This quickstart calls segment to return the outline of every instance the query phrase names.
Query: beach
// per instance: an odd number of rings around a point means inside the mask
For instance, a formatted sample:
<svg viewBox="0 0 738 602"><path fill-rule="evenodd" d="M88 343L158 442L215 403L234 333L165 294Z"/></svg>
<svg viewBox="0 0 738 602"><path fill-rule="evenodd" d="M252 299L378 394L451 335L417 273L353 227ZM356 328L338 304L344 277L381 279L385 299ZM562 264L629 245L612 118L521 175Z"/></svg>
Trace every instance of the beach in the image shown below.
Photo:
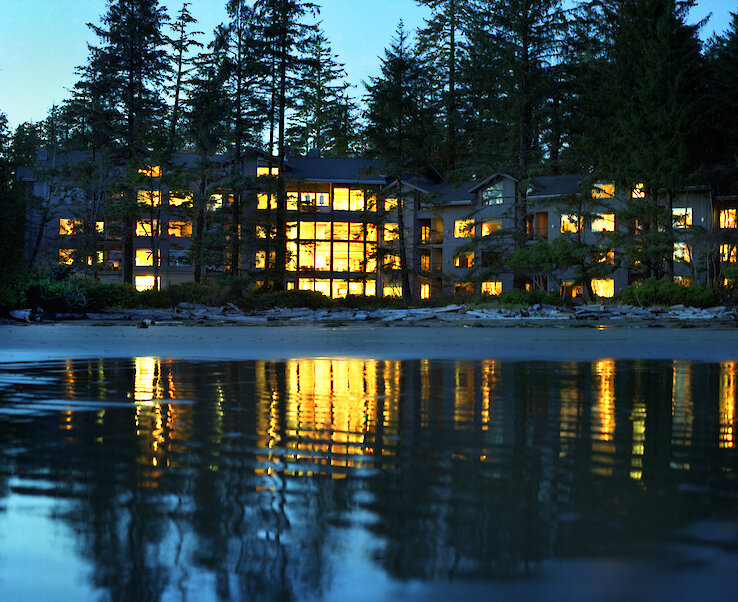
<svg viewBox="0 0 738 602"><path fill-rule="evenodd" d="M672 359L715 362L738 360L738 332L734 327L722 326L684 328L671 326L467 326L442 325L422 326L390 326L373 324L327 325L213 326L155 325L138 329L135 322L103 325L86 322L48 323L0 326L0 362L42 361L48 359L113 358L152 356L191 360L240 360L333 357L389 359L487 359L513 360L588 361L598 359Z"/></svg>

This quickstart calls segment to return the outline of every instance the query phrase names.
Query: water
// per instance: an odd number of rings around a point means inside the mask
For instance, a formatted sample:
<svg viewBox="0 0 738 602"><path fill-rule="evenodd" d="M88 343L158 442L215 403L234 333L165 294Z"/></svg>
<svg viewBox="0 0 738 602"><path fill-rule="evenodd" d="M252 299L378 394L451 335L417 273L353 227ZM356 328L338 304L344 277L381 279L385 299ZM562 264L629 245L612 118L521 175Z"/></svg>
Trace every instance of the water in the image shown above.
<svg viewBox="0 0 738 602"><path fill-rule="evenodd" d="M0 365L0 600L446 600L450 599L627 600L732 598L738 581L738 458L734 442L738 364L606 360L586 363L467 361L389 361L320 359L279 362L185 362L143 358Z"/></svg>

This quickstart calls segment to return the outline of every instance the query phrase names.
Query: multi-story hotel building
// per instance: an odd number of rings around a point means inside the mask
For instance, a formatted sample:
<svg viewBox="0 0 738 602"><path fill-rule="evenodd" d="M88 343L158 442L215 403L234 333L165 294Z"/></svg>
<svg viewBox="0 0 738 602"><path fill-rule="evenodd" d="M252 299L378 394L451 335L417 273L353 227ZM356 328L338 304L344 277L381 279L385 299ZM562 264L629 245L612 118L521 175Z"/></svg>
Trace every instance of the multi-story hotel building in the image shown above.
<svg viewBox="0 0 738 602"><path fill-rule="evenodd" d="M494 252L493 239L504 245L506 231L524 230L528 238L548 240L575 235L586 241L607 244L615 230L627 227L615 217L633 195L643 194L638 190L620 190L610 183L587 184L581 175L533 177L522 183L510 174L498 173L460 185L450 184L430 165L398 180L385 174L382 162L350 158L306 157L287 160L283 177L286 184L287 289L314 290L335 298L348 295L395 296L401 294L401 254L404 258L411 290L416 298L461 291L495 294L513 288L513 273L489 270ZM28 255L35 255L37 263L65 263L91 271L103 282L122 282L124 256L120 225L107 216L103 206L93 213L84 192L63 181L55 184L37 174L49 174L52 157L42 151L35 171L24 170L18 175L32 183L34 196L45 201L29 215ZM142 170L142 183L137 193L140 211L134 234L133 278L136 289L164 286L193 280L190 248L198 226L189 202L201 183L191 183L191 192L168 189L157 165ZM702 268L694 234L699 231L724 263L736 262L738 196L720 196L707 186L689 188L673 199L675 276L685 281L699 278ZM243 213L241 237L244 241L241 263L242 271L257 283L274 263L274 252L270 247L277 202L270 190L277 170L264 153L258 153L240 167L244 176L255 176L257 191ZM613 247L602 260L613 266L610 273L591 282L595 295L610 298L630 283L633 275L614 261L620 250ZM206 187L210 202L201 225L205 233L229 218L229 197L215 176ZM564 293L577 295L578 288L565 272L561 281L546 283L550 291L562 286ZM52 158L56 167L62 164L77 165L90 159L82 152ZM93 234L93 244L80 256L81 231ZM193 167L196 157L182 154L174 158L182 168ZM223 271L224 260L207 263L205 275ZM233 167L223 158L216 160L222 179ZM221 257L227 255L227 243L221 243ZM587 204L586 212L581 211L582 198ZM525 198L524 211L521 215L521 196Z"/></svg>

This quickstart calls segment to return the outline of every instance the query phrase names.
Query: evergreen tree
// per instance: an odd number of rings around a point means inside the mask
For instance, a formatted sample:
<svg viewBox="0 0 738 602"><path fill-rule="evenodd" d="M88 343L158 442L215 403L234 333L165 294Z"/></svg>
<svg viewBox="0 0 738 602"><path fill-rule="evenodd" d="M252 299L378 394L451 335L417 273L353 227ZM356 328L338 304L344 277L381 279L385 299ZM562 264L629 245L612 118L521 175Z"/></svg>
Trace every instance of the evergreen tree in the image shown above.
<svg viewBox="0 0 738 602"><path fill-rule="evenodd" d="M350 119L351 111L351 102L347 92L350 85L344 81L346 74L341 64L337 63L326 38L321 31L315 31L307 39L303 49L304 57L299 74L299 83L287 133L289 145L305 155L314 150L320 156L346 156L355 135Z"/></svg>
<svg viewBox="0 0 738 602"><path fill-rule="evenodd" d="M427 128L435 113L434 108L426 105L426 80L418 55L411 49L402 21L400 21L396 33L381 62L381 75L371 79L366 86L367 124L365 135L370 154L384 161L388 175L397 182L399 255L403 298L409 301L412 297L409 278L411 269L407 259L408 231L413 225L406 222L410 214L411 201L403 198L403 176L413 171L421 157L425 157L430 130Z"/></svg>
<svg viewBox="0 0 738 602"><path fill-rule="evenodd" d="M703 128L704 110L701 104L703 98L701 45L697 26L687 25L686 20L694 1L677 2L673 0L620 0L613 3L606 15L613 27L612 66L603 82L608 94L607 103L600 108L611 115L602 154L602 173L628 190L639 190L626 198L627 208L622 214L623 222L630 222L631 238L626 242L631 250L632 268L650 277L673 276L672 231L672 203L675 196L701 172L701 159L694 151L700 147L698 139Z"/></svg>
<svg viewBox="0 0 738 602"><path fill-rule="evenodd" d="M100 40L100 46L89 46L90 56L85 72L89 94L98 94L105 104L99 113L103 127L114 146L114 156L125 163L129 176L124 180L127 184L121 191L123 195L118 207L123 224L123 282L133 283L134 246L133 239L137 218L140 212L135 191L131 186L136 183L134 176L144 164L148 146L163 139L161 135L166 108L163 98L163 84L167 71L166 41L162 29L168 18L158 0L110 0L107 12L101 19L101 25L88 24Z"/></svg>
<svg viewBox="0 0 738 602"><path fill-rule="evenodd" d="M227 187L233 192L225 197L231 199L228 254L228 270L235 275L239 275L241 263L243 196L248 180L243 180L243 162L246 157L248 148L257 144L265 120L262 83L267 73L263 60L264 46L260 33L261 15L244 0L228 0L226 7L229 21L216 29L215 39L212 45L229 97L229 117L230 125L229 140L231 171Z"/></svg>
<svg viewBox="0 0 738 602"><path fill-rule="evenodd" d="M255 6L259 11L264 27L264 39L267 44L266 55L270 60L269 78L271 83L269 150L270 154L274 153L274 135L275 125L277 131L276 142L278 174L276 178L276 218L273 229L269 228L274 234L274 264L271 276L274 288L278 290L284 290L286 286L285 279L287 260L286 216L287 212L287 195L285 181L286 153L287 149L287 115L290 103L290 83L299 80L300 71L304 63L301 50L309 36L316 31L316 26L303 21L306 17L318 15L319 9L318 4L304 0L256 0ZM268 259L271 252L267 252Z"/></svg>

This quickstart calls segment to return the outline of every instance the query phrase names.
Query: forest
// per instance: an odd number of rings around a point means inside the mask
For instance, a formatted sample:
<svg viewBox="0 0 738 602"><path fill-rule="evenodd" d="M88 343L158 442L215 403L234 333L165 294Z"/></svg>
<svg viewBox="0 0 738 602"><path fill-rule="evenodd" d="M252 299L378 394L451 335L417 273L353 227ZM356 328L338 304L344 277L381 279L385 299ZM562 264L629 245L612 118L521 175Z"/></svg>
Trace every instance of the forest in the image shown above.
<svg viewBox="0 0 738 602"><path fill-rule="evenodd" d="M728 30L705 41L700 38L702 23L690 24L690 12L697 0L505 0L414 0L430 8L430 16L418 31L408 31L400 21L380 60L380 74L365 81L363 90L351 90L343 66L321 28L319 5L305 0L226 0L228 19L211 33L200 32L186 0L170 14L160 0L109 0L105 12L91 28L97 41L89 46L88 60L77 68L78 79L68 97L38 123L23 123L12 132L0 111L0 198L5 199L0 227L0 306L17 305L19 292L38 270L25 221L30 211L52 213L47 200L30 195L18 175L20 168L33 168L40 148L53 155L85 151L92 158L80 169L63 175L81 189L90 232L102 213L123 223L121 237L130 248L137 217L135 189L142 186L146 165L161 165L172 189L211 180L215 156L225 156L237 166L257 149L267 152L277 169L273 289L284 288L286 188L282 177L285 159L292 156L359 157L383 161L389 173L410 173L420 161L431 164L451 182L465 182L497 172L511 173L522 182L539 175L585 174L589 182L610 181L645 192L626 207L630 218L646 223L646 233L623 258L649 278L671 279L671 215L660 212L658 203L693 185L706 183L724 196L738 194L738 14L733 14ZM234 170L224 187L233 191L224 237L231 250L223 270L233 278L240 278L239 249L250 243L238 233L254 182ZM199 238L188 259L196 269L208 261L210 249ZM191 213L196 216L207 204L210 192L204 187L191 197ZM176 153L190 153L198 157L185 174L174 168Z"/></svg>

